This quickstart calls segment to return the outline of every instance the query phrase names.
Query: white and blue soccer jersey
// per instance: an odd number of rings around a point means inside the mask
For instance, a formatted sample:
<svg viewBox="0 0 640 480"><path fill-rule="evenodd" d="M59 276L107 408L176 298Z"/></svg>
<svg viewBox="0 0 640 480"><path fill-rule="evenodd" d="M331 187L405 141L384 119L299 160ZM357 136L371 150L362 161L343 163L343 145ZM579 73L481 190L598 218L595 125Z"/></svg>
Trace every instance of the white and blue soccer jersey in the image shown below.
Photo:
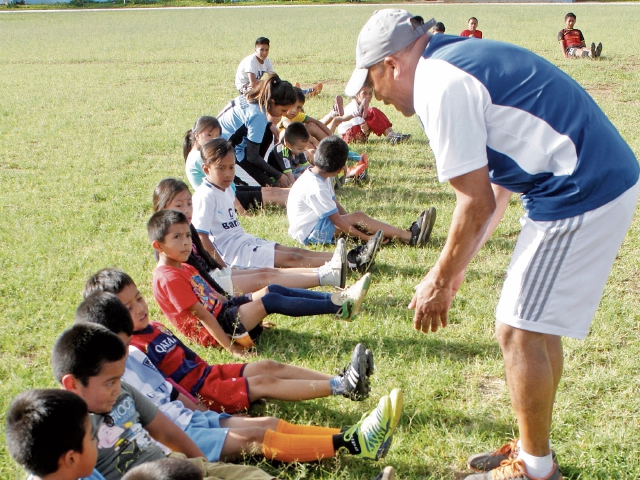
<svg viewBox="0 0 640 480"><path fill-rule="evenodd" d="M247 140L260 144L262 141L268 123L266 115L260 108L257 103L249 103L243 95L237 97L233 100L218 114L217 118L221 127L221 136L225 139L231 141L235 149L236 159L239 164L244 160Z"/></svg>
<svg viewBox="0 0 640 480"><path fill-rule="evenodd" d="M520 47L490 40L470 41L466 38L447 35L435 35L431 39L417 67L414 88L414 107L422 123L435 156L440 181L446 181L487 165L492 182L514 192L522 193L523 206L532 220L547 221L575 216L602 206L620 195L636 183L639 176L639 167L635 155L595 102L578 83L549 62Z"/></svg>

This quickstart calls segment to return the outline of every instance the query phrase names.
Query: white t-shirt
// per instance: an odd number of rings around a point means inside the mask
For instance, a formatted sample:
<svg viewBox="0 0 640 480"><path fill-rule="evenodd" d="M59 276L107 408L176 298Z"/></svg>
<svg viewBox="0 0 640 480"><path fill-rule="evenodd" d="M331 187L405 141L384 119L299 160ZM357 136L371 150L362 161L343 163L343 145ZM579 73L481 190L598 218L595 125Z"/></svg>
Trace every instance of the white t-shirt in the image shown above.
<svg viewBox="0 0 640 480"><path fill-rule="evenodd" d="M305 241L319 221L337 212L336 199L332 183L332 178L325 179L308 169L297 180L290 190L287 202L287 215L290 225L288 231L289 235L301 243Z"/></svg>
<svg viewBox="0 0 640 480"><path fill-rule="evenodd" d="M227 265L249 267L274 267L273 259L275 243L258 238L245 232L237 218L234 203L235 195L232 189L228 188L222 191L205 179L194 193L193 198L193 214L192 223L198 232L208 234L211 241L218 250ZM251 255L259 251L260 255Z"/></svg>
<svg viewBox="0 0 640 480"><path fill-rule="evenodd" d="M236 89L241 90L243 86L249 83L248 73L253 73L256 77L256 81L260 79L265 72L273 72L273 66L269 58L265 59L263 65L259 62L254 53L244 58L240 63L237 70L235 78Z"/></svg>

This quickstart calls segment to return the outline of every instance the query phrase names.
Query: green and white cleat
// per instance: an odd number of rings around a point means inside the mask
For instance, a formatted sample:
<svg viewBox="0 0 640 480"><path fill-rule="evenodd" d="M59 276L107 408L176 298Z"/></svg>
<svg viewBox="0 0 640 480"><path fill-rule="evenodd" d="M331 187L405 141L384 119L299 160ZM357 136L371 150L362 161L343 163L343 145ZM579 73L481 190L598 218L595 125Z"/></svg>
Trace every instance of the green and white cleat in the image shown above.
<svg viewBox="0 0 640 480"><path fill-rule="evenodd" d="M371 281L371 274L367 272L360 280L350 287L342 291L334 293L331 298L333 303L341 307L336 314L337 317L350 322L356 318L369 288Z"/></svg>
<svg viewBox="0 0 640 480"><path fill-rule="evenodd" d="M391 445L394 434L402 414L403 406L403 395L401 389L393 389L389 396L391 404L392 420L389 431L385 439L378 452L378 458L384 458L386 455Z"/></svg>

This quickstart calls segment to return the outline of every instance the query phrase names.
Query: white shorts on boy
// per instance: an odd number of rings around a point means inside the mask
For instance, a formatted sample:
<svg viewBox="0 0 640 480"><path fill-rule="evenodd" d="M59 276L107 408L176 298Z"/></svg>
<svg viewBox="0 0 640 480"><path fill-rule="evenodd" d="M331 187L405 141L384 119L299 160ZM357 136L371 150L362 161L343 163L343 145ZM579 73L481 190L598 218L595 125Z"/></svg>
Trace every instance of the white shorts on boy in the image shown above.
<svg viewBox="0 0 640 480"><path fill-rule="evenodd" d="M619 248L626 235L633 217L638 199L638 182L619 197L596 209L574 217L553 221L533 221L526 215L521 218L522 230L517 241L496 311L496 320L516 328L547 334L584 339L587 335Z"/></svg>

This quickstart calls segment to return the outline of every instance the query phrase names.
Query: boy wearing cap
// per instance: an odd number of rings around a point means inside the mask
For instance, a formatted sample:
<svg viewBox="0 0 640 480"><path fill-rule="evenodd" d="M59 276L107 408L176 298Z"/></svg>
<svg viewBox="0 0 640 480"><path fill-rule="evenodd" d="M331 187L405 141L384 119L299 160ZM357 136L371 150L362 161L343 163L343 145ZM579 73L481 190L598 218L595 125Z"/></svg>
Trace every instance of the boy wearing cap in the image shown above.
<svg viewBox="0 0 640 480"><path fill-rule="evenodd" d="M614 260L631 221L637 203L639 168L635 155L594 101L573 79L545 60L520 47L496 41L469 42L465 38L427 33L436 20L425 23L403 10L377 10L358 35L355 69L345 93L357 92L365 82L373 85L377 99L392 104L406 116L418 114L433 151L440 181L449 181L458 198L446 243L440 257L418 286L409 307L415 309L414 327L426 333L447 325L447 312L464 276L466 267L500 222L512 192L521 193L526 213L496 311L496 336L503 352L507 382L522 438L492 453L471 456L469 467L479 472L466 478L473 480L496 478L561 480L562 476L550 450L549 436L554 399L562 371L562 335L581 339L586 337Z"/></svg>

